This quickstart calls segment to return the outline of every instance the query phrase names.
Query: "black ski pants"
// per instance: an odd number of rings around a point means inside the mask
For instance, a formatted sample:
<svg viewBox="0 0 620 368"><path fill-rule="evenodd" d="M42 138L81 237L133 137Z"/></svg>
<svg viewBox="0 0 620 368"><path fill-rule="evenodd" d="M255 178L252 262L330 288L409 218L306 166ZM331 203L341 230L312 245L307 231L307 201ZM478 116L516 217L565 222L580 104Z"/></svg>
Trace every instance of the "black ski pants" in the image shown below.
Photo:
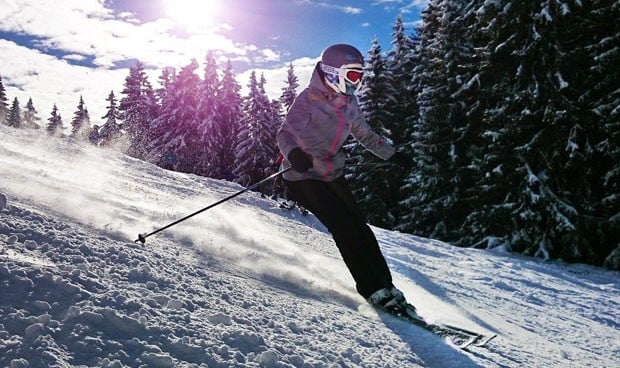
<svg viewBox="0 0 620 368"><path fill-rule="evenodd" d="M385 287L389 288L393 286L391 273L378 245L375 235L367 224L365 217L358 207L345 178L341 177L331 182L325 182L318 180L285 181L287 195L310 211L325 225L332 235L344 261L355 281L357 290L364 298L368 298L374 292Z"/></svg>

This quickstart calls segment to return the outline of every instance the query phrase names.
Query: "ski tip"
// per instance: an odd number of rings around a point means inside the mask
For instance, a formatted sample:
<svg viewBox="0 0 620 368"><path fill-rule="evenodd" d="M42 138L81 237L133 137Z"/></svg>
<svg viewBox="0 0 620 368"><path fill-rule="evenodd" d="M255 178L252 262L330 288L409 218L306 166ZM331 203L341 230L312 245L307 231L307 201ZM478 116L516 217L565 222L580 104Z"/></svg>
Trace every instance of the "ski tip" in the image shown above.
<svg viewBox="0 0 620 368"><path fill-rule="evenodd" d="M484 336L475 343L476 346L484 346L490 341L497 337L497 334L491 334L493 335Z"/></svg>
<svg viewBox="0 0 620 368"><path fill-rule="evenodd" d="M485 335L481 334L480 335L474 336L470 339L458 345L461 349L465 350L469 347L475 346L478 347L485 347L487 343L493 339L498 335L494 334L490 335Z"/></svg>

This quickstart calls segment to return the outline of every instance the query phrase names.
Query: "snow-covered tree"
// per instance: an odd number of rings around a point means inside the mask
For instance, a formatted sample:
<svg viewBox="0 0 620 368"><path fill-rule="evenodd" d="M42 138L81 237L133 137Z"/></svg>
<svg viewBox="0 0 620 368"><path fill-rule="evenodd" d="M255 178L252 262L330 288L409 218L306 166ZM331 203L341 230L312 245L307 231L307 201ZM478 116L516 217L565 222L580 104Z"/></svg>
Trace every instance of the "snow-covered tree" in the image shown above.
<svg viewBox="0 0 620 368"><path fill-rule="evenodd" d="M231 63L229 59L221 81L220 88L217 94L217 105L215 122L217 126L211 139L211 150L210 154L214 157L210 171L209 176L220 179L233 180L234 177L233 172L235 163L236 149L235 144L237 135L240 128L240 122L242 115L242 99L240 93L241 87L237 81L233 72Z"/></svg>
<svg viewBox="0 0 620 368"><path fill-rule="evenodd" d="M72 130L71 136L79 140L86 140L90 131L90 117L82 96L80 97L78 105L71 122Z"/></svg>
<svg viewBox="0 0 620 368"><path fill-rule="evenodd" d="M279 114L273 118L277 122L274 131L277 132L285 118L286 114L297 97L297 90L299 86L298 78L295 74L293 65L291 62L287 71L287 79L284 81L285 85L282 89L282 93L278 101L274 101L273 105L274 112ZM279 170L280 168L278 164L278 156L274 160L274 170ZM275 148L276 155L280 149Z"/></svg>
<svg viewBox="0 0 620 368"><path fill-rule="evenodd" d="M397 98L392 77L391 70L387 69L386 61L377 38L375 38L369 51L364 71L359 100L362 111L367 121L374 130L386 137L390 137L391 133L386 127L394 123L394 112L390 110ZM377 226L388 227L394 225L398 204L398 189L400 185L399 176L387 168L378 168L372 169L362 166L354 166L346 171L353 184L353 190L363 210L367 213L369 222ZM377 162L374 155L362 147L359 142L352 140L345 144L350 155L349 162L359 164Z"/></svg>
<svg viewBox="0 0 620 368"><path fill-rule="evenodd" d="M403 205L410 195L409 176L416 177L416 173L411 171L414 166L414 153L410 142L417 141L415 126L419 125L419 110L417 98L421 91L419 80L421 74L419 48L419 38L415 35L408 35L402 16L398 14L393 28L391 46L384 60L384 83L387 89L383 92L378 88L373 94L382 93L381 103L383 107L367 105L364 110L382 109L390 116L375 117L369 116L373 120L383 119L383 134L390 138L402 156L411 158L411 164L404 167L387 169L389 173L379 169L381 176L374 174L379 180L374 182L372 191L376 193L375 198L381 198L384 205L390 212L385 226L403 229L403 224L411 214L411 206ZM380 187L389 188L382 191Z"/></svg>
<svg viewBox="0 0 620 368"><path fill-rule="evenodd" d="M410 119L418 115L417 98L417 90L413 89L412 81L414 74L414 69L417 65L417 54L416 47L417 39L408 34L402 17L399 13L393 27L391 47L387 52L387 57L384 61L385 65L384 82L391 90L384 92L385 109L390 112L390 119L384 121L384 128L387 129L388 137L394 141L395 145L400 146L407 141L410 134L411 126Z"/></svg>
<svg viewBox="0 0 620 368"><path fill-rule="evenodd" d="M23 115L23 123L25 127L32 129L39 129L41 128L38 122L41 119L37 115L37 111L34 106L32 99L33 98L29 98L27 105L26 103L26 108Z"/></svg>
<svg viewBox="0 0 620 368"><path fill-rule="evenodd" d="M509 1L463 3L450 0L432 0L424 13L420 33L420 59L413 75L413 86L419 90L420 121L412 136L415 168L403 187L409 189L408 198L400 203L411 209L405 223L406 230L456 243L486 247L502 245L511 250L537 256L601 264L620 242L617 214L620 210L618 191L618 137L618 71L612 66L619 58L617 22L599 21L607 16L617 17L619 9L604 1L582 2L578 1L522 3L518 6Z"/></svg>
<svg viewBox="0 0 620 368"><path fill-rule="evenodd" d="M282 89L282 93L280 97L280 102L283 108L287 111L293 103L297 95L297 89L299 86L298 79L294 72L294 68L291 62L287 71L287 80L285 81L285 85Z"/></svg>
<svg viewBox="0 0 620 368"><path fill-rule="evenodd" d="M605 79L618 81L618 72L608 68L604 74L596 76L597 62L614 49L606 42L619 33L591 19L599 19L602 14L613 14L613 9L602 2L587 3L545 1L520 7L508 7L500 3L487 3L477 18L487 24L477 27L490 33L489 44L484 47L488 55L481 69L481 94L487 97L487 111L484 118L486 131L483 135L487 142L483 155L477 166L481 171L474 189L480 196L479 207L472 211L464 227L481 246L505 245L510 249L532 255L601 264L620 240L613 218L620 208L614 194L609 196L602 179L617 165L611 154L615 145L608 138L613 131L605 131L605 123L614 120L597 109L596 96L604 89ZM602 46L605 50L602 55L593 50ZM487 88L488 79L495 82ZM612 95L615 88L606 89ZM502 96L493 100L488 96Z"/></svg>
<svg viewBox="0 0 620 368"><path fill-rule="evenodd" d="M121 114L118 108L116 98L112 90L106 99L108 103L106 109L106 113L102 118L105 122L97 131L97 145L104 147L113 145L119 140L122 135ZM89 140L94 140L94 135L90 136Z"/></svg>
<svg viewBox="0 0 620 368"><path fill-rule="evenodd" d="M258 86L261 99L265 109L263 121L263 128L260 130L264 148L264 151L267 156L267 162L270 163L276 160L279 150L277 145L276 136L277 132L282 124L282 113L281 115L282 105L276 100L270 101L265 90L266 80L264 74L261 74ZM274 166L268 165L272 168Z"/></svg>
<svg viewBox="0 0 620 368"><path fill-rule="evenodd" d="M99 132L101 127L99 125L95 124L91 127L91 128L88 134L88 140L92 145L99 146L101 140Z"/></svg>
<svg viewBox="0 0 620 368"><path fill-rule="evenodd" d="M573 193L575 199L583 200L575 206L582 210L581 228L584 233L589 234L589 244L593 251L595 264L605 257L603 262L607 267L620 270L620 210L620 131L620 67L620 24L614 20L620 18L620 7L617 2L600 0L570 7L573 18L581 20L573 26L575 30L571 35L566 35L565 44L570 45L576 38L583 47L577 49L566 47L566 57L562 73L568 75L570 82L563 88L577 105L578 119L582 122L572 135L573 139L578 145L578 149L572 152L569 176L576 175L574 169L583 170L587 185ZM579 160L578 152L583 153L583 161Z"/></svg>
<svg viewBox="0 0 620 368"><path fill-rule="evenodd" d="M171 86L176 76L175 68L167 67L162 69L161 75L157 78L160 86L154 91L157 101L161 106L161 102L166 98L168 92L171 88Z"/></svg>
<svg viewBox="0 0 620 368"><path fill-rule="evenodd" d="M22 124L22 118L21 109L17 97L15 97L11 106L8 112L8 115L6 119L6 124L9 126L16 128L20 128Z"/></svg>
<svg viewBox="0 0 620 368"><path fill-rule="evenodd" d="M201 93L199 104L199 112L202 116L198 116L203 120L214 116L217 104L217 93L220 87L220 83L218 75L218 70L216 61L213 52L209 51L206 56L205 61L204 73L201 85L200 87Z"/></svg>
<svg viewBox="0 0 620 368"><path fill-rule="evenodd" d="M213 52L209 51L206 56L203 79L201 83L198 104L197 118L199 122L197 129L204 146L204 153L195 170L197 174L211 177L218 176L219 158L212 153L216 151L217 144L215 141L218 128L216 119L217 115L218 97L218 92L220 85L217 66Z"/></svg>
<svg viewBox="0 0 620 368"><path fill-rule="evenodd" d="M465 3L448 0L431 1L423 15L424 21L419 30L420 40L418 65L415 69L415 83L419 83L417 100L420 113L420 121L412 125L412 156L415 160L416 171L408 177L410 198L403 202L415 205L404 219L414 226L408 231L415 230L424 235L451 241L460 239L459 229L468 213L469 200L467 190L471 177L471 163L479 149L477 139L481 133L476 119L467 120L468 109L465 92L474 79L477 67L472 61L476 51L470 40L464 37L470 29L469 16L476 7L480 5L480 1Z"/></svg>
<svg viewBox="0 0 620 368"><path fill-rule="evenodd" d="M237 137L235 166L233 172L234 180L242 185L247 186L264 178L273 168L272 162L275 158L275 135L272 106L264 92L264 76L261 76L260 83L256 78L256 74L254 70L250 75L249 94L244 98L243 107L243 117L241 121L241 127Z"/></svg>
<svg viewBox="0 0 620 368"><path fill-rule="evenodd" d="M55 103L51 112L51 114L48 119L48 123L46 127L46 130L49 135L56 137L64 137L64 128L62 118Z"/></svg>
<svg viewBox="0 0 620 368"><path fill-rule="evenodd" d="M200 133L200 120L198 110L198 101L200 97L201 79L194 73L198 67L196 60L192 60L188 65L182 68L175 78L161 103L161 111L158 117L153 121L151 133L152 139L149 144L149 150L148 159L165 168L183 172L195 172L205 154L206 148Z"/></svg>
<svg viewBox="0 0 620 368"><path fill-rule="evenodd" d="M129 141L129 146L126 153L137 158L145 158L148 144L150 139L149 135L151 122L157 114L158 107L154 92L145 72L143 64L139 61L129 70L129 75L125 81L125 87L121 93L125 96L121 98L119 108L123 121L123 125Z"/></svg>
<svg viewBox="0 0 620 368"><path fill-rule="evenodd" d="M8 99L6 95L6 91L2 81L2 77L0 75L0 124L6 124L6 120L8 116Z"/></svg>

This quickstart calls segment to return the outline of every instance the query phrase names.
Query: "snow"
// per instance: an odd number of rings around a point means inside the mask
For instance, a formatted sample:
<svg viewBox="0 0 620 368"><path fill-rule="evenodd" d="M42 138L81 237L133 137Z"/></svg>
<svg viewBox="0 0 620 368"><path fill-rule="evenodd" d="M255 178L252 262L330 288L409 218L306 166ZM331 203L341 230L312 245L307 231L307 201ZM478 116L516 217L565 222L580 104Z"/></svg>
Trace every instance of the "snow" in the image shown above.
<svg viewBox="0 0 620 368"><path fill-rule="evenodd" d="M167 171L114 152L76 143L68 139L51 139L36 132L0 127L0 366L7 367L406 367L616 367L620 359L620 289L618 273L583 265L569 265L510 255L503 250L487 251L458 248L433 240L374 228L398 285L426 318L499 335L486 347L462 351L423 330L374 312L356 292L329 234L312 216L279 209L277 204L251 191L147 239L146 245L133 242L138 233L149 232L242 189L236 184Z"/></svg>

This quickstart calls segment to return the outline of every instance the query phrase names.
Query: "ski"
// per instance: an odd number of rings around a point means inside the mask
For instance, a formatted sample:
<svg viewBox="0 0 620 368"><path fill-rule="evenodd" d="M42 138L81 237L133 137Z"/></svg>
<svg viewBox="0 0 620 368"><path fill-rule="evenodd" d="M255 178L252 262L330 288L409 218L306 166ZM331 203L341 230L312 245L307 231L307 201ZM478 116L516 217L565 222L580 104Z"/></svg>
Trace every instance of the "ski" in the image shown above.
<svg viewBox="0 0 620 368"><path fill-rule="evenodd" d="M397 318L411 323L433 333L438 336L443 338L456 347L463 350L471 346L483 347L496 336L495 334L489 335L483 334L467 329L452 325L440 323L428 323L424 318L417 314L415 309L412 305L408 304L404 310L394 311L382 310Z"/></svg>

